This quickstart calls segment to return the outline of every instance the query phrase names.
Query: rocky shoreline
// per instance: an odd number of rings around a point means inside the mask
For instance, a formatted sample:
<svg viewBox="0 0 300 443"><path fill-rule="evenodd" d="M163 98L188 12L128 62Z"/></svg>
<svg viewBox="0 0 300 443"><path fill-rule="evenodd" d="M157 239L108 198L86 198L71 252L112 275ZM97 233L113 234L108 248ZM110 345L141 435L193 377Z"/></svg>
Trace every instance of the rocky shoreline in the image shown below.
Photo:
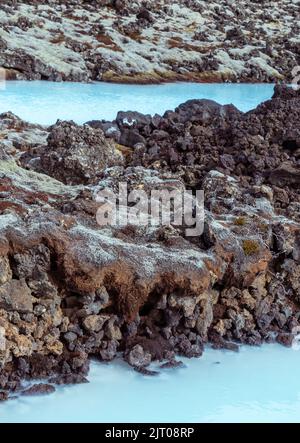
<svg viewBox="0 0 300 443"><path fill-rule="evenodd" d="M86 382L90 356L105 361L113 360L120 352L128 363L140 372L151 375L150 361L161 361L163 368L177 366L176 356L200 357L207 342L217 348L238 349L238 343L255 345L275 341L290 346L300 330L300 125L300 93L283 86L276 86L273 98L247 113L242 113L232 105L221 106L211 100L191 100L164 114L151 116L132 112L119 112L114 122L94 121L81 126L71 122L60 121L48 128L24 122L8 111L0 116L0 400L24 392L23 380L46 379L49 384L32 386L26 394L53 391L53 384ZM146 226L100 227L96 220L97 209L96 192L103 188L115 190L120 181L127 182L130 189L142 189L149 193L153 188L205 190L205 227L201 237L185 237L182 230L173 226Z"/></svg>
<svg viewBox="0 0 300 443"><path fill-rule="evenodd" d="M299 2L287 0L271 1L242 0L237 3L230 0L215 1L185 0L157 0L153 1L97 0L92 1L78 0L65 2L58 0L32 0L25 2L18 0L9 0L0 4L0 67L5 69L7 79L30 80L73 81L78 82L101 81L145 84L175 81L214 82L290 82L293 78L292 69L300 65L299 46Z"/></svg>

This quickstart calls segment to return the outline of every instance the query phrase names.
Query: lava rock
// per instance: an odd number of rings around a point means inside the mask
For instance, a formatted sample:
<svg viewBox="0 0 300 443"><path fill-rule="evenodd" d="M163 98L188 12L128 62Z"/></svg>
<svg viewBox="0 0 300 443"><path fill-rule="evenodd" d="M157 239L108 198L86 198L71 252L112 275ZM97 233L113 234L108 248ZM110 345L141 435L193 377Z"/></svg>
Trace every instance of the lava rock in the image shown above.
<svg viewBox="0 0 300 443"><path fill-rule="evenodd" d="M35 384L30 387L22 392L22 395L28 396L43 395L50 394L55 392L55 388L54 386L49 384L39 383L40 384Z"/></svg>
<svg viewBox="0 0 300 443"><path fill-rule="evenodd" d="M128 353L126 358L128 363L132 366L138 368L144 367L150 364L152 359L150 354L149 352L145 352L141 345L135 345Z"/></svg>
<svg viewBox="0 0 300 443"><path fill-rule="evenodd" d="M93 182L101 173L104 168L114 165L123 163L122 156L115 148L114 144L110 141L106 140L101 129L95 129L87 125L83 126L77 125L73 122L58 121L55 125L50 128L47 147L41 155L41 165L44 171L51 176L67 184L77 184Z"/></svg>

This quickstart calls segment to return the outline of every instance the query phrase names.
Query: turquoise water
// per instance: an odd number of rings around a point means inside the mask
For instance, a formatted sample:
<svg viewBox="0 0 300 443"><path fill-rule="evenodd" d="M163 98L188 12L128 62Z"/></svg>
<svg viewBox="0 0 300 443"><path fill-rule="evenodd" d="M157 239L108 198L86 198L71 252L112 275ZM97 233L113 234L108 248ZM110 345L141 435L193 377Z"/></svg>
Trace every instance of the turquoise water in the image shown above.
<svg viewBox="0 0 300 443"><path fill-rule="evenodd" d="M57 388L56 393L45 397L23 397L0 404L0 422L197 422L300 422L300 380L297 369L300 365L300 352L297 348L287 349L278 345L265 345L261 347L242 347L239 353L208 349L200 359L184 360L187 367L175 370L165 370L157 377L145 377L135 372L121 360L108 364L92 362L89 378L90 384ZM162 113L191 98L209 98L224 104L232 103L245 112L271 96L274 88L270 85L220 84L171 84L155 86L135 86L104 84L91 85L68 83L61 84L38 82L10 82L5 91L0 91L0 112L10 110L25 119L43 124L54 123L57 118L74 120L79 123L92 119L113 119L119 110L136 110L149 113Z"/></svg>
<svg viewBox="0 0 300 443"><path fill-rule="evenodd" d="M157 113L162 114L168 109L172 109L189 99L198 98L208 98L223 104L231 103L243 111L247 111L257 106L260 102L271 98L273 91L273 86L269 84L206 84L178 83L159 85L140 86L132 85L118 85L107 83L86 84L66 83L13 81L6 83L6 90L0 90L0 112L11 111L23 119L33 122L46 125L54 123L57 118L67 120L71 119L78 123L82 123L92 119L100 119L113 120L119 110L132 110L152 114Z"/></svg>
<svg viewBox="0 0 300 443"><path fill-rule="evenodd" d="M58 388L57 392L45 397L21 398L0 404L0 422L173 422L300 422L300 381L298 370L300 363L300 351L293 349L287 349L278 345L265 345L261 347L242 347L239 353L208 349L200 359L184 360L187 368L166 370L156 377L145 377L135 372L123 362L119 361L108 364L93 363L89 377L89 384Z"/></svg>

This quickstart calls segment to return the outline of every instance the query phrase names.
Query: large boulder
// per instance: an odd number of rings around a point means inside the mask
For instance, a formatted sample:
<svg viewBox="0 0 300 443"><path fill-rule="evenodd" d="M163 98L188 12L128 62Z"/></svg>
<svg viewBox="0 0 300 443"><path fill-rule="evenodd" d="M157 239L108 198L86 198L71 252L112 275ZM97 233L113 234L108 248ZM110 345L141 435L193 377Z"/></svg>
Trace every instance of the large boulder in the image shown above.
<svg viewBox="0 0 300 443"><path fill-rule="evenodd" d="M96 181L101 172L107 167L122 163L122 155L117 151L114 143L110 140L106 140L102 130L93 128L88 125L80 126L71 121L58 121L55 125L50 128L50 133L48 139L48 144L41 157L41 165L45 172L55 178L67 184L84 184Z"/></svg>

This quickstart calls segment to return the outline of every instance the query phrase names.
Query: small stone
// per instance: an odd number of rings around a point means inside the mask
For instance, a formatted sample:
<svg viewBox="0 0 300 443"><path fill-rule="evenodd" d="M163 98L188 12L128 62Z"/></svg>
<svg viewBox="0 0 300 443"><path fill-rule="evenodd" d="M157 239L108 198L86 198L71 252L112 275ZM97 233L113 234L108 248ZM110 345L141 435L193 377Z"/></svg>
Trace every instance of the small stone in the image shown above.
<svg viewBox="0 0 300 443"><path fill-rule="evenodd" d="M4 328L0 326L0 351L5 351L6 347L6 343L5 330Z"/></svg>
<svg viewBox="0 0 300 443"><path fill-rule="evenodd" d="M114 324L115 320L113 317L108 323L105 330L106 335L109 339L114 340L121 340L122 338L122 334L120 329L115 323Z"/></svg>
<svg viewBox="0 0 300 443"><path fill-rule="evenodd" d="M235 352L239 352L239 345L233 342L224 341L223 346L224 349L229 350Z"/></svg>
<svg viewBox="0 0 300 443"><path fill-rule="evenodd" d="M162 309L162 310L166 309L167 305L167 294L163 294L158 302L156 307L158 308L156 309Z"/></svg>
<svg viewBox="0 0 300 443"><path fill-rule="evenodd" d="M39 316L45 313L47 310L45 306L39 304L34 307L34 314L38 316Z"/></svg>
<svg viewBox="0 0 300 443"><path fill-rule="evenodd" d="M175 360L175 354L174 350L166 350L164 353L163 358L167 360Z"/></svg>
<svg viewBox="0 0 300 443"><path fill-rule="evenodd" d="M294 339L294 335L290 333L279 333L276 338L276 341L281 344L287 347L291 347L293 343Z"/></svg>
<svg viewBox="0 0 300 443"><path fill-rule="evenodd" d="M170 339L171 335L172 335L172 331L171 327L166 327L162 329L162 333L163 337L167 339L167 340Z"/></svg>
<svg viewBox="0 0 300 443"><path fill-rule="evenodd" d="M64 334L64 337L66 341L71 342L76 340L77 339L77 335L73 332L68 332Z"/></svg>
<svg viewBox="0 0 300 443"><path fill-rule="evenodd" d="M151 355L149 352L145 352L141 345L136 344L131 350L128 354L127 356L127 360L130 365L134 367L141 367L149 365L151 362Z"/></svg>
<svg viewBox="0 0 300 443"><path fill-rule="evenodd" d="M224 338L217 334L215 334L211 336L212 342L212 348L215 349L225 349L237 352L239 351L239 345L233 342L231 342L224 340Z"/></svg>
<svg viewBox="0 0 300 443"><path fill-rule="evenodd" d="M198 300L194 297L176 296L176 294L171 294L169 297L168 302L170 307L175 308L181 308L183 311L185 317L191 317L193 314L197 301Z"/></svg>
<svg viewBox="0 0 300 443"><path fill-rule="evenodd" d="M33 308L31 292L26 283L24 278L19 280L14 279L6 283L0 287L0 308L17 311L23 313L31 312Z"/></svg>
<svg viewBox="0 0 300 443"><path fill-rule="evenodd" d="M109 318L109 316L107 315L90 315L85 318L83 322L83 326L84 326L86 330L94 332L99 332L103 327L105 323Z"/></svg>
<svg viewBox="0 0 300 443"><path fill-rule="evenodd" d="M143 366L139 367L134 367L134 370L137 372L147 376L155 376L159 375L159 373L158 371L150 370Z"/></svg>
<svg viewBox="0 0 300 443"><path fill-rule="evenodd" d="M0 391L0 402L3 401L4 401L8 400L9 396L8 397L8 392L2 391Z"/></svg>
<svg viewBox="0 0 300 443"><path fill-rule="evenodd" d="M100 350L100 355L101 359L105 361L109 361L113 360L116 356L118 347L118 342L114 340L111 340L107 342L107 345L105 349Z"/></svg>
<svg viewBox="0 0 300 443"><path fill-rule="evenodd" d="M50 394L55 392L55 388L53 385L40 383L39 384L35 384L30 387L24 391L23 390L22 395L30 396L39 395L43 395Z"/></svg>
<svg viewBox="0 0 300 443"><path fill-rule="evenodd" d="M201 345L197 344L192 344L190 348L186 354L186 356L190 358L194 357L198 357L202 356L203 352L203 349Z"/></svg>
<svg viewBox="0 0 300 443"><path fill-rule="evenodd" d="M181 368L185 367L184 363L182 361L178 361L174 359L166 362L161 365L160 366L161 369L166 369Z"/></svg>
<svg viewBox="0 0 300 443"><path fill-rule="evenodd" d="M9 281L12 277L12 272L10 267L8 258L6 257L0 257L0 285L2 285Z"/></svg>
<svg viewBox="0 0 300 443"><path fill-rule="evenodd" d="M153 20L153 18L149 10L144 7L142 8L141 8L137 15L137 19L142 20L143 20L147 21L151 23Z"/></svg>
<svg viewBox="0 0 300 443"><path fill-rule="evenodd" d="M89 382L83 375L79 374L68 374L66 375L58 375L49 379L49 382L58 385L77 384L85 383L89 383Z"/></svg>

